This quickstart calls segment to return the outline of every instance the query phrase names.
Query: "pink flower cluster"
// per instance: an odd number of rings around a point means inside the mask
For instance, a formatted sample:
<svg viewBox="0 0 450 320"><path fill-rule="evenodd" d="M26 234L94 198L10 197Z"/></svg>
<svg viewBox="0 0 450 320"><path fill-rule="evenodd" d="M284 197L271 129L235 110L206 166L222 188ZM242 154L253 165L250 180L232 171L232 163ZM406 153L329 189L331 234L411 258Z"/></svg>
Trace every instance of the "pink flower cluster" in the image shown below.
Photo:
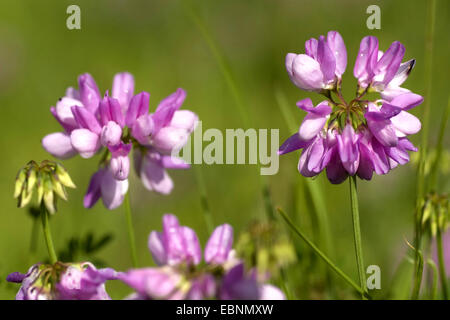
<svg viewBox="0 0 450 320"><path fill-rule="evenodd" d="M279 150L280 155L300 149L303 149L298 165L299 172L306 177L313 177L325 169L329 180L333 183L341 183L349 176L357 175L362 179L370 180L374 172L378 174L386 174L392 169L409 161L408 151L418 151L406 136L419 132L421 126L420 120L407 111L424 102L422 97L400 86L407 78L414 65L414 60L402 63L405 51L404 46L399 42L393 42L386 52L379 51L377 37L369 36L362 39L353 72L358 81L357 96L349 102L345 101L341 91L342 77L347 65L347 52L341 35L335 31L330 31L328 35L306 41L305 46L306 54L286 54L286 68L291 81L300 89L317 92L329 98L314 106L310 98L297 102L297 106L307 113L298 131L286 140ZM363 100L364 96L371 92L380 92L381 98L375 101ZM336 96L336 102L332 94Z"/></svg>
<svg viewBox="0 0 450 320"><path fill-rule="evenodd" d="M178 219L173 214L165 214L163 218L163 232L151 232L148 243L149 249L158 267L153 267L138 269L133 269L119 275L119 279L126 283L136 291L129 299L244 299L284 299L283 293L277 288L269 284L261 283L255 272L246 273L243 262L236 258L232 249L233 239L233 228L227 224L220 225L213 232L204 249L204 264L202 264L202 252L198 238L194 230L188 227L180 225Z"/></svg>
<svg viewBox="0 0 450 320"><path fill-rule="evenodd" d="M185 91L180 89L161 101L153 113L149 113L149 93L143 92L134 95L134 79L130 73L120 73L115 75L110 96L108 90L102 97L95 81L90 74L84 74L78 77L79 90L68 88L65 96L58 101L55 107L51 107L51 112L62 127L63 131L50 134L43 138L42 145L52 155L61 159L66 159L78 154L84 158L88 158L105 149L100 167L92 177L84 201L84 207L91 208L101 197L107 209L114 209L121 204L128 189L128 177L130 169L129 153L133 150L135 170L146 188L164 194L170 193L174 184L165 169L186 169L190 166L180 159L171 156L172 152L181 149L187 141L197 122L197 115L188 110L179 110L186 97Z"/></svg>
<svg viewBox="0 0 450 320"><path fill-rule="evenodd" d="M7 276L7 282L21 283L21 286L16 296L16 300L111 300L105 289L105 282L108 280L114 280L118 278L119 273L110 268L96 269L94 265L88 262L67 264L58 263L53 266L38 264L31 266L26 274L22 274L17 271Z"/></svg>

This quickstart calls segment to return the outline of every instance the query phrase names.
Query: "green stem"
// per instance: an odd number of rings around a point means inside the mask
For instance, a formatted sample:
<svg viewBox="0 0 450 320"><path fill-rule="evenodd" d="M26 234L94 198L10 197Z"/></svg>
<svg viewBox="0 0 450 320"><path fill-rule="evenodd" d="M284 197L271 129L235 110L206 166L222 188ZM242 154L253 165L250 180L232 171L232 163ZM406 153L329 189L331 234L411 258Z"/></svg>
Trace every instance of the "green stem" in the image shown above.
<svg viewBox="0 0 450 320"><path fill-rule="evenodd" d="M186 1L184 1L185 9L188 15L202 35L212 54L216 60L223 76L237 107L244 124L246 128L252 127L250 120L251 118L247 108L244 103L241 92L232 72L230 66L215 40L211 34L202 18L198 14L196 9ZM273 219L274 216L269 184L267 178L261 177L260 182L261 194L263 198L266 214L269 220ZM259 174L261 165L259 163L256 167Z"/></svg>
<svg viewBox="0 0 450 320"><path fill-rule="evenodd" d="M366 283L364 266L362 248L359 215L358 200L357 195L356 176L351 176L349 180L350 184L350 190L351 206L353 225L354 241L355 245L355 249L359 279L360 285L363 290L366 291Z"/></svg>
<svg viewBox="0 0 450 320"><path fill-rule="evenodd" d="M37 249L38 230L39 228L38 217L33 217L32 228L30 239L30 249L29 249L31 254L35 254Z"/></svg>
<svg viewBox="0 0 450 320"><path fill-rule="evenodd" d="M415 264L417 264L415 270L415 278L413 290L412 297L413 300L417 300L419 296L420 290L423 274L423 256L420 250L415 250L416 253L415 258Z"/></svg>
<svg viewBox="0 0 450 320"><path fill-rule="evenodd" d="M431 268L432 272L432 284L430 294L430 300L434 300L437 294L437 285L438 271L436 266L433 260L432 259L428 259L427 262L428 266Z"/></svg>
<svg viewBox="0 0 450 320"><path fill-rule="evenodd" d="M212 217L207 197L206 189L202 172L200 167L198 166L194 166L194 171L196 178L198 186L198 188L200 196L200 200L203 214L205 221L209 234L211 234L213 230L214 226Z"/></svg>
<svg viewBox="0 0 450 320"><path fill-rule="evenodd" d="M281 277L280 286L284 293L285 293L287 301L288 300L295 300L289 285L288 277L284 268L280 268L280 273Z"/></svg>
<svg viewBox="0 0 450 320"><path fill-rule="evenodd" d="M51 264L52 264L56 263L58 259L57 258L53 244L50 228L48 216L49 214L45 206L44 202L42 202L41 205L41 217L44 236Z"/></svg>
<svg viewBox="0 0 450 320"><path fill-rule="evenodd" d="M441 163L441 159L443 147L443 142L446 130L448 119L450 112L450 95L448 99L447 107L444 111L443 117L441 119L441 123L436 148L436 152L435 159L432 165L430 173L430 190L434 192L437 188L438 177L439 167Z"/></svg>
<svg viewBox="0 0 450 320"><path fill-rule="evenodd" d="M444 300L448 300L447 281L446 271L445 267L445 263L443 253L442 234L440 228L438 228L436 237L437 243L438 258L439 272L440 277L442 294L444 299Z"/></svg>
<svg viewBox="0 0 450 320"><path fill-rule="evenodd" d="M285 221L293 231L313 249L325 263L341 277L351 286L364 297L368 299L371 299L370 295L361 287L357 284L347 275L338 267L312 242L295 226L285 212L281 208L277 208L277 210L281 215Z"/></svg>
<svg viewBox="0 0 450 320"><path fill-rule="evenodd" d="M330 236L331 232L328 219L328 215L325 203L326 203L323 192L318 180L302 179L303 184L306 188L307 192L311 199L317 219L319 227L319 235L321 240L320 244L324 245L324 252L332 257L332 245ZM290 110L288 102L284 92L280 89L276 87L275 94L276 100L285 121L290 132L294 132L298 130L293 120L295 118Z"/></svg>
<svg viewBox="0 0 450 320"><path fill-rule="evenodd" d="M266 176L260 175L260 181L262 196L263 198L266 215L269 221L273 221L275 219L274 212L274 207L272 201L270 188L269 184L268 179ZM259 171L260 166L259 163L257 166Z"/></svg>
<svg viewBox="0 0 450 320"><path fill-rule="evenodd" d="M425 73L424 80L426 85L425 100L423 111L421 141L419 153L419 162L417 174L415 218L415 237L414 244L416 249L415 262L415 275L412 299L417 299L419 295L420 291L422 272L420 269L418 252L421 250L421 232L420 228L421 220L419 220L421 214L422 202L425 195L425 188L426 184L425 173L425 165L428 146L428 133L431 102L432 80L433 41L435 25L436 1L434 0L428 0L428 8L427 26L425 44Z"/></svg>
<svg viewBox="0 0 450 320"><path fill-rule="evenodd" d="M125 214L127 225L127 230L129 241L131 257L133 267L136 268L138 265L137 255L136 248L135 240L134 229L132 221L131 204L130 206L129 192L127 192L124 199L125 203Z"/></svg>

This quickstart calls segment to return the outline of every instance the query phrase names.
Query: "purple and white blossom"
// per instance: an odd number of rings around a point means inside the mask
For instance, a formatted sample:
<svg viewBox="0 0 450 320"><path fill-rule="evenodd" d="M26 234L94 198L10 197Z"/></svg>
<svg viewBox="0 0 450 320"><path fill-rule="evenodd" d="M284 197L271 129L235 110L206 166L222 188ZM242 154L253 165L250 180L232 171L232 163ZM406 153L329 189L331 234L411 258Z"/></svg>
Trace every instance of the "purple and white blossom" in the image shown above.
<svg viewBox="0 0 450 320"><path fill-rule="evenodd" d="M105 282L108 280L114 280L118 279L119 273L110 268L100 269L96 269L94 265L88 262L68 264L58 263L52 266L48 265L38 264L31 266L26 274L22 274L17 271L7 276L7 281L22 284L16 296L16 300L111 300L105 289Z"/></svg>
<svg viewBox="0 0 450 320"><path fill-rule="evenodd" d="M163 228L161 232L151 231L148 243L149 249L155 262L159 266L139 269L132 269L120 275L120 279L136 291L128 298L133 299L208 299L212 298L223 299L284 299L282 292L276 287L262 283L250 273L246 273L242 262L236 258L235 253L232 248L233 240L233 228L227 224L220 225L215 229L207 242L202 256L201 246L195 231L188 227L180 225L178 219L173 214L165 214L163 218Z"/></svg>
<svg viewBox="0 0 450 320"><path fill-rule="evenodd" d="M373 36L368 36L362 39L354 68L354 75L358 80L358 84L361 89L367 89L380 92L383 99L389 101L399 95L410 92L409 90L401 87L400 86L407 78L415 63L414 59L402 63L405 52L405 47L398 41L393 42L386 52L379 51L379 46L378 39Z"/></svg>
<svg viewBox="0 0 450 320"><path fill-rule="evenodd" d="M348 103L343 98L340 86L340 76L345 69L346 61L346 51L339 33L330 32L326 40L322 35L318 41L314 39L308 40L305 44L307 55L297 55L288 54L286 59L288 74L294 84L305 90L323 93L328 99L314 106L310 98L299 101L296 105L307 113L297 132L287 139L279 149L279 154L283 154L303 148L298 165L299 172L306 177L313 177L326 170L328 179L333 183L341 183L349 176L357 175L362 179L370 180L374 172L378 174L386 174L392 169L409 161L408 151L418 151L407 137L420 131L421 125L420 121L408 111L423 102L423 97L399 86L406 80L414 64L414 59L401 64L405 51L404 45L395 41L384 54L378 50L378 40L370 35L362 40L354 69L354 75L358 80L358 96ZM381 99L374 101L363 100L362 97L369 91L381 92ZM315 82L316 77L320 69L322 80ZM334 56L329 53L329 48L334 48ZM331 93L335 94L339 100L333 100ZM333 39L334 47L329 42Z"/></svg>
<svg viewBox="0 0 450 320"><path fill-rule="evenodd" d="M305 42L305 54L300 54L288 53L285 62L288 74L292 82L301 89L309 91L320 91L333 88L340 79L345 71L347 63L347 54L345 45L342 37L337 31L329 31L326 38L322 34L318 40L313 38Z"/></svg>
<svg viewBox="0 0 450 320"><path fill-rule="evenodd" d="M182 148L195 128L198 118L196 114L188 110L179 110L186 97L185 91L180 89L161 101L154 113L149 113L149 93L143 92L134 95L134 77L130 74L125 72L115 75L110 96L108 90L102 98L94 79L88 74L83 74L78 78L79 90L69 88L65 94L50 111L62 126L63 131L50 134L42 139L43 148L57 158L66 159L78 154L84 158L90 158L104 149L100 168L92 176L84 201L85 207L90 208L101 198L108 209L113 209L120 206L128 189L128 177L130 170L130 152L133 156L136 172L147 189L163 194L170 193L174 184L165 169L186 169L190 167L180 159L171 156L172 152Z"/></svg>

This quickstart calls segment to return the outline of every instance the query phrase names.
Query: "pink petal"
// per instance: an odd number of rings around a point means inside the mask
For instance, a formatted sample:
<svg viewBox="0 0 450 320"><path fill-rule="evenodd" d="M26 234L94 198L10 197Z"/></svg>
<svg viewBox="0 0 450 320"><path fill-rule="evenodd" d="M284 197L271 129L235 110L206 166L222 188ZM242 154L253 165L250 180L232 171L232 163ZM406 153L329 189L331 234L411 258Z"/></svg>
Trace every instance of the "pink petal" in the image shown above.
<svg viewBox="0 0 450 320"><path fill-rule="evenodd" d="M72 132L70 137L71 143L74 149L84 158L89 158L93 156L98 150L101 146L99 136L87 129L77 129Z"/></svg>
<svg viewBox="0 0 450 320"><path fill-rule="evenodd" d="M232 248L233 240L233 229L229 224L225 224L216 228L211 235L206 245L205 250L205 262L213 264L221 264L226 262L228 258L230 252Z"/></svg>
<svg viewBox="0 0 450 320"><path fill-rule="evenodd" d="M167 153L174 151L179 150L185 145L188 140L189 136L189 132L184 129L177 128L173 127L162 127L152 138L152 145L156 148L162 152Z"/></svg>
<svg viewBox="0 0 450 320"><path fill-rule="evenodd" d="M194 113L188 110L177 110L173 115L173 117L170 123L170 127L173 127L188 130L186 131L191 132L195 130L196 124L198 120L198 116Z"/></svg>
<svg viewBox="0 0 450 320"><path fill-rule="evenodd" d="M183 226L182 225L181 230L183 237L184 248L186 257L189 263L192 263L196 265L199 264L202 258L202 254L200 244L197 236L195 232L195 231L188 227Z"/></svg>
<svg viewBox="0 0 450 320"><path fill-rule="evenodd" d="M61 132L57 132L45 136L42 140L42 145L44 149L55 157L61 159L67 159L72 157L77 154L76 150L72 146L70 136L66 133Z"/></svg>
<svg viewBox="0 0 450 320"><path fill-rule="evenodd" d="M311 38L305 42L305 53L312 58L316 60L317 60L317 56L318 40L314 38Z"/></svg>
<svg viewBox="0 0 450 320"><path fill-rule="evenodd" d="M101 142L103 146L114 146L120 143L122 135L122 129L117 123L113 121L109 121L102 129L101 134Z"/></svg>
<svg viewBox="0 0 450 320"><path fill-rule="evenodd" d="M143 184L147 189L151 191L155 191L164 194L168 194L172 191L173 187L173 183L171 179L164 168L157 162L151 160L146 156L143 161L140 176Z"/></svg>
<svg viewBox="0 0 450 320"><path fill-rule="evenodd" d="M272 285L268 284L265 284L259 287L259 296L260 294L259 300L285 300L286 298L282 291L278 288Z"/></svg>
<svg viewBox="0 0 450 320"><path fill-rule="evenodd" d="M408 135L414 134L420 131L421 127L421 123L419 119L413 115L405 111L402 111L396 116L390 119L390 120L395 128L405 134Z"/></svg>
<svg viewBox="0 0 450 320"><path fill-rule="evenodd" d="M299 133L297 132L288 138L282 145L279 149L278 152L279 155L285 154L305 147L308 145L309 141L305 141L301 139L300 138Z"/></svg>
<svg viewBox="0 0 450 320"><path fill-rule="evenodd" d="M374 69L374 73L375 75L373 79L375 87L378 84L382 86L386 86L395 76L399 68L405 52L404 46L399 42L395 40L377 63Z"/></svg>
<svg viewBox="0 0 450 320"><path fill-rule="evenodd" d="M327 120L327 117L320 116L310 113L306 115L299 129L299 135L300 139L306 141L310 140L318 135L323 128Z"/></svg>
<svg viewBox="0 0 450 320"><path fill-rule="evenodd" d="M103 176L101 186L101 193L103 204L110 210L114 209L118 207L122 204L125 195L128 190L128 180L124 180L122 181L116 180L110 171L106 170Z"/></svg>
<svg viewBox="0 0 450 320"><path fill-rule="evenodd" d="M73 114L71 108L73 106L78 106L83 107L82 103L78 100L67 97L63 97L57 102L55 110L56 110L56 114L59 120L65 124L71 127L75 127L77 126L77 122L76 122Z"/></svg>
<svg viewBox="0 0 450 320"><path fill-rule="evenodd" d="M120 104L122 112L125 113L128 108L129 103L133 95L134 91L134 78L130 73L126 72L122 72L115 75L114 77L112 89L112 97L118 100Z"/></svg>
<svg viewBox="0 0 450 320"><path fill-rule="evenodd" d="M404 93L406 94L399 95L392 99L391 104L399 107L405 111L406 111L422 103L424 99L423 98L423 97L417 94L411 93Z"/></svg>
<svg viewBox="0 0 450 320"><path fill-rule="evenodd" d="M149 108L149 102L150 94L146 92L142 92L132 97L132 98L128 109L126 113L126 118L125 120L128 127L132 128L136 120L140 117L148 114Z"/></svg>
<svg viewBox="0 0 450 320"><path fill-rule="evenodd" d="M100 100L101 99L99 90L95 81L89 73L85 73L78 77L80 99L84 106L88 110L93 114L97 111Z"/></svg>
<svg viewBox="0 0 450 320"><path fill-rule="evenodd" d="M358 54L353 71L354 75L358 80L361 85L367 86L373 75L373 69L377 63L378 47L378 41L376 37L372 36L365 36L361 41L359 50Z"/></svg>
<svg viewBox="0 0 450 320"><path fill-rule="evenodd" d="M317 61L319 62L320 66L323 76L323 80L327 82L334 80L336 67L336 60L334 55L327 43L324 36L320 36L319 39L317 53Z"/></svg>
<svg viewBox="0 0 450 320"><path fill-rule="evenodd" d="M152 231L149 236L148 243L148 247L156 264L159 265L163 265L167 263L167 258L165 250L162 239L162 235L161 233L156 231Z"/></svg>
<svg viewBox="0 0 450 320"><path fill-rule="evenodd" d="M345 71L347 63L347 53L345 45L342 36L336 31L329 31L327 35L327 43L335 57L336 63L336 69L335 73L339 78Z"/></svg>
<svg viewBox="0 0 450 320"><path fill-rule="evenodd" d="M90 208L95 205L96 202L100 199L101 195L101 185L103 177L104 172L105 170L104 169L100 169L100 170L94 173L91 178L89 184L87 191L84 197L83 203L85 208Z"/></svg>
<svg viewBox="0 0 450 320"><path fill-rule="evenodd" d="M298 54L295 58L293 62L292 69L292 79L294 83L301 89L309 91L322 90L324 86L324 79L320 64L315 60L307 55L303 54Z"/></svg>

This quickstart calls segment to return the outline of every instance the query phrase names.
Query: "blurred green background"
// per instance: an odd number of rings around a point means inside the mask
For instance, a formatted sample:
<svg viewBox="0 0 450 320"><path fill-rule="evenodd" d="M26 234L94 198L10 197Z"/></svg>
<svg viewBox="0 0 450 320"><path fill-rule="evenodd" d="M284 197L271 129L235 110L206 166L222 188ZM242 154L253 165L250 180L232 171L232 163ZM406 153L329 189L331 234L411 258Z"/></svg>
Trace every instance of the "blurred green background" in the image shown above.
<svg viewBox="0 0 450 320"><path fill-rule="evenodd" d="M94 1L2 0L0 4L0 116L2 127L0 169L0 299L13 299L18 289L18 285L5 283L5 276L14 271L25 272L31 264L47 258L42 233L38 238L36 256L29 254L32 220L23 209L18 209L12 195L16 172L31 159L40 161L51 157L41 148L40 139L47 134L61 129L48 110L69 86L76 86L76 77L83 72L92 73L102 92L110 87L114 73L127 70L135 76L136 91L151 92L150 105L152 111L159 101L179 87L186 89L188 96L183 107L195 111L203 122L203 128L241 128L244 123L218 63L201 32L188 14L185 4L193 6L231 69L253 126L257 128L280 128L280 144L291 134L283 118L276 100L276 92L284 94L298 126L305 114L294 105L299 100L310 96L315 103L322 100L320 96L301 91L290 82L283 65L286 52L303 53L306 39L335 30L342 34L348 51L348 64L343 83L344 96L351 97L357 84L351 73L361 38L368 34L378 36L382 51L397 39L406 46L405 60L415 58L417 65L404 86L423 96L425 90L424 73L426 1L373 1L351 0L329 1L260 0L194 1L136 1L114 0ZM365 265L379 264L382 274L381 297L390 290L394 273L407 248L404 237L412 241L416 167L410 163L396 169L386 176L376 176L371 182L359 182L360 208ZM126 270L130 263L123 207L109 212L100 203L90 210L83 209L82 200L90 176L96 168L97 158L87 160L76 157L64 162L77 186L77 190L69 190L69 202L59 202L59 212L50 220L56 249L63 250L71 237L83 237L91 231L98 236L111 233L114 239L94 256L117 270ZM133 173L130 182L131 198L140 266L153 265L147 246L147 238L150 230L161 230L161 216L168 212L176 214L182 223L196 229L203 245L208 237L202 212L194 170L169 172L176 185L171 195L165 196L147 192ZM254 165L202 165L202 171L215 224L231 223L237 237L253 219L265 216L260 189L260 178ZM324 191L324 204L329 216L333 258L341 268L357 280L347 182L332 186L322 174L316 181ZM448 91L450 1L438 0L437 7L432 79L431 113L430 144L435 142L440 118L447 103ZM280 171L268 179L274 205L280 205L298 221L309 220L311 206L296 168L300 152L280 157ZM327 298L308 281L317 271L304 272L304 268L293 266L287 276L295 290L295 298ZM373 3L381 7L381 30L368 30L366 8ZM81 30L68 30L66 9L72 3L81 7ZM112 298L123 298L131 290L119 283L110 283L108 287ZM333 297L346 297L351 290L333 274L332 279L344 293ZM448 175L440 177L441 189L449 191ZM315 240L314 226L304 225L305 231ZM420 117L422 111L420 106L411 111ZM411 138L417 145L420 136Z"/></svg>

